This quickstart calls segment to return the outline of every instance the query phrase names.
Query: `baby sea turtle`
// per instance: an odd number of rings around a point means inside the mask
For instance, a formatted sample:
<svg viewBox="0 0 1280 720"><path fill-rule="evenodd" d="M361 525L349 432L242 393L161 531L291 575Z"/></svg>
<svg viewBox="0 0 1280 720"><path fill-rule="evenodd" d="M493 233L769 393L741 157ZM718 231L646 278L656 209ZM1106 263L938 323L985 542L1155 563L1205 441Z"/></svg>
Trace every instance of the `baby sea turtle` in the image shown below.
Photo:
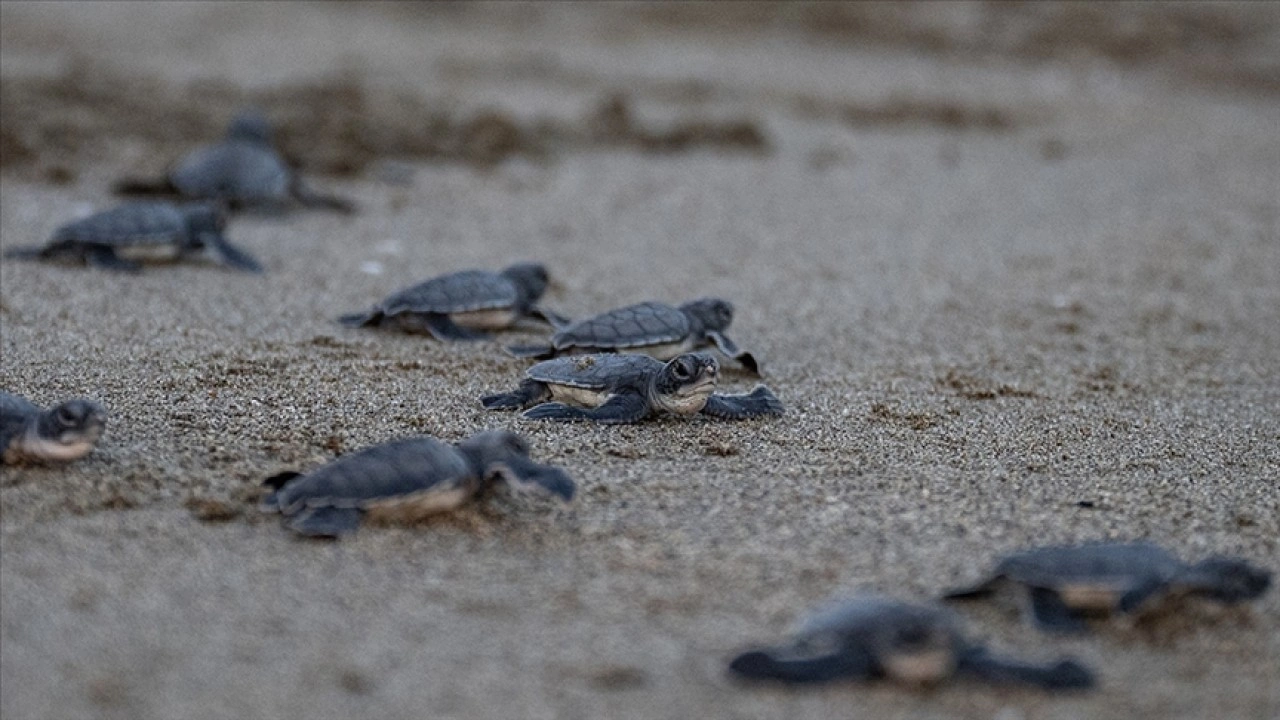
<svg viewBox="0 0 1280 720"><path fill-rule="evenodd" d="M489 338L487 331L510 327L522 318L529 317L555 325L565 323L563 318L536 305L549 284L548 273L543 265L535 263L518 263L498 272L469 270L443 275L395 292L366 313L347 314L338 320L349 327L369 326L398 329L407 332L428 333L441 340L475 340Z"/></svg>
<svg viewBox="0 0 1280 720"><path fill-rule="evenodd" d="M1240 603L1261 596L1271 585L1271 573L1239 559L1212 557L1194 564L1186 564L1162 548L1150 543L1102 543L1032 549L1007 556L999 562L992 576L974 586L947 592L945 599L969 599L990 596L1002 583L1011 582L1026 587L1034 620L1041 629L1064 632L1083 631L1085 617L1115 613L1129 614L1147 610L1162 600L1179 595L1201 596L1224 604Z"/></svg>
<svg viewBox="0 0 1280 720"><path fill-rule="evenodd" d="M500 478L515 490L572 500L576 484L563 470L530 461L528 444L515 433L486 430L453 446L424 436L390 442L347 455L306 474L290 472L274 476L263 482L274 490L261 502L264 511L280 513L288 518L288 526L299 534L317 537L337 537L356 531L363 516L406 523L459 507Z"/></svg>
<svg viewBox="0 0 1280 720"><path fill-rule="evenodd" d="M181 159L162 180L124 180L116 184L117 192L128 195L176 194L184 197L222 201L234 208L247 207L280 208L295 200L304 206L351 212L353 208L351 201L313 191L284 160L273 146L269 121L258 111L250 108L233 118L223 139L214 144L198 148Z"/></svg>
<svg viewBox="0 0 1280 720"><path fill-rule="evenodd" d="M106 414L102 407L93 401L82 399L68 400L46 411L20 396L0 390L0 459L7 464L31 461L71 461L90 453L105 427Z"/></svg>
<svg viewBox="0 0 1280 720"><path fill-rule="evenodd" d="M918 685L938 683L954 676L970 676L995 684L1025 684L1053 690L1086 689L1094 684L1091 672L1073 659L1064 659L1043 666L992 655L986 648L965 637L957 620L944 609L907 603L879 596L868 596L851 600L817 613L800 626L793 639L784 646L748 651L731 660L729 671L746 680L803 684L843 680L889 679Z"/></svg>
<svg viewBox="0 0 1280 720"><path fill-rule="evenodd" d="M612 424L637 422L656 412L688 416L700 413L723 419L740 419L783 414L783 405L765 385L757 386L751 393L739 395L715 394L719 371L719 361L706 353L687 353L664 363L646 355L608 354L581 355L552 359L535 364L526 371L526 377L514 391L482 397L481 402L487 409L517 409L537 405L523 413L526 418L564 421L587 420Z"/></svg>
<svg viewBox="0 0 1280 720"><path fill-rule="evenodd" d="M113 270L136 271L141 267L140 261L172 261L211 251L224 265L243 271L262 272L262 267L252 256L231 244L224 236L225 214L216 205L199 203L181 205L165 202L128 202L59 227L44 247L19 248L8 251L6 257L54 260L71 260Z"/></svg>
<svg viewBox="0 0 1280 720"><path fill-rule="evenodd" d="M712 343L725 355L736 360L750 372L759 375L761 370L753 355L740 349L725 333L733 318L734 308L729 302L716 298L701 298L676 307L657 302L645 302L616 309L563 326L552 336L549 343L508 347L508 351L516 356L543 359L567 354L611 352L643 353L664 361Z"/></svg>

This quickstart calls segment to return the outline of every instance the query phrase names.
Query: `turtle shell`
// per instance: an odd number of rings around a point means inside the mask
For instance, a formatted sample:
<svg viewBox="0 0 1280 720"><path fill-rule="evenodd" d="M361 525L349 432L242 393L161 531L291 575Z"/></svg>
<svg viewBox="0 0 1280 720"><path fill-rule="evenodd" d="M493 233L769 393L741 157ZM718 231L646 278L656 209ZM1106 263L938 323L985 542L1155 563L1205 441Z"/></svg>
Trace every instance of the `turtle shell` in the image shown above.
<svg viewBox="0 0 1280 720"><path fill-rule="evenodd" d="M399 291L386 298L380 305L382 312L388 316L403 313L423 313L446 314L485 310L511 308L517 303L519 294L514 283L504 275L488 271L468 270L441 276Z"/></svg>
<svg viewBox="0 0 1280 720"><path fill-rule="evenodd" d="M687 338L692 330L689 319L683 311L662 303L650 301L615 309L577 322L557 332L552 338L554 348L586 347L626 349L677 342Z"/></svg>
<svg viewBox="0 0 1280 720"><path fill-rule="evenodd" d="M40 414L41 409L23 397L11 393L0 391L0 453L4 452L12 441L25 432L28 423Z"/></svg>
<svg viewBox="0 0 1280 720"><path fill-rule="evenodd" d="M1062 590L1074 587L1114 588L1119 592L1136 582L1151 579L1170 581L1184 567L1183 563L1163 548L1149 543L1101 543L1081 546L1040 548L1009 556L1000 563L996 571L1015 581L1036 587Z"/></svg>
<svg viewBox="0 0 1280 720"><path fill-rule="evenodd" d="M375 446L346 456L306 474L291 479L276 492L279 510L286 515L293 515L309 507L371 508L420 501L424 496L453 491L472 492L478 479L467 459L452 446L428 437L417 437Z"/></svg>
<svg viewBox="0 0 1280 720"><path fill-rule="evenodd" d="M186 214L180 206L161 202L130 202L89 216L62 226L54 232L53 242L68 242L89 245L106 245L118 247L136 245L186 244L190 242Z"/></svg>
<svg viewBox="0 0 1280 720"><path fill-rule="evenodd" d="M636 381L649 374L658 372L664 367L664 363L646 355L618 354L597 354L569 356L548 360L535 364L527 370L528 378L540 382L584 389L603 390Z"/></svg>
<svg viewBox="0 0 1280 720"><path fill-rule="evenodd" d="M801 625L796 634L797 645L813 651L855 650L870 655L887 674L904 680L925 681L939 680L952 674L956 661L956 652L965 645L956 622L950 614L937 608L916 605L878 596L867 596L846 601L815 613Z"/></svg>
<svg viewBox="0 0 1280 720"><path fill-rule="evenodd" d="M170 173L170 181L183 195L191 197L246 201L281 200L289 196L293 173L276 152L267 145L251 142L230 140L194 151L181 160Z"/></svg>

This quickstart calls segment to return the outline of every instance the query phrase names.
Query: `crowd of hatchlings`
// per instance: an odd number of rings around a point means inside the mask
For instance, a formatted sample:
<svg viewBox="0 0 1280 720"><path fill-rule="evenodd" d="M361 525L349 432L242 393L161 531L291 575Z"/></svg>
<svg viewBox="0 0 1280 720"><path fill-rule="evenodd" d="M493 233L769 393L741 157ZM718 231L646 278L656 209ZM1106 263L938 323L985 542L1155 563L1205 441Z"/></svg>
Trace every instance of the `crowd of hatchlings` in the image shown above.
<svg viewBox="0 0 1280 720"><path fill-rule="evenodd" d="M635 423L658 414L740 421L783 416L784 405L765 384L738 395L718 392L722 361L704 349L714 348L742 372L761 377L761 364L726 335L734 307L721 298L699 298L676 306L649 300L573 321L539 305L550 279L545 266L521 261L498 271L466 270L441 275L393 293L367 310L336 319L346 326L425 334L442 341L473 341L526 322L542 323L553 331L545 343L505 348L513 356L537 359L514 388L479 399L487 410L521 410L529 420ZM159 261L210 258L234 270L261 274L262 264L224 235L229 214L243 209L281 211L296 205L352 214L352 202L312 189L273 148L270 125L262 114L250 109L233 119L224 139L189 153L162 178L121 180L115 191L140 197L59 227L44 246L9 250L6 258L78 263L120 272L136 272ZM410 521L459 507L499 482L511 490L571 502L577 485L563 469L532 461L528 441L512 431L489 430L452 445L426 436L402 438L354 452L308 472L279 474L267 479L262 510L282 515L288 528L305 537L336 538L356 531L365 517ZM1070 657L1040 664L995 654L966 635L956 614L939 604L911 603L869 594L837 602L809 617L785 643L743 651L727 667L740 680L797 684L883 677L918 686L962 675L995 684L1022 684L1051 690L1080 691L1096 685L1095 672ZM1070 546L1033 548L999 559L988 579L940 595L948 603L987 597L1012 585L1020 594L1034 627L1051 632L1084 632L1095 618L1155 616L1184 596L1231 605L1255 599L1270 589L1271 573L1239 558L1213 557L1189 564L1150 542L1099 542ZM45 410L20 396L0 391L0 450L4 463L52 464L74 461L90 453L106 428L107 410L90 399L72 399Z"/></svg>

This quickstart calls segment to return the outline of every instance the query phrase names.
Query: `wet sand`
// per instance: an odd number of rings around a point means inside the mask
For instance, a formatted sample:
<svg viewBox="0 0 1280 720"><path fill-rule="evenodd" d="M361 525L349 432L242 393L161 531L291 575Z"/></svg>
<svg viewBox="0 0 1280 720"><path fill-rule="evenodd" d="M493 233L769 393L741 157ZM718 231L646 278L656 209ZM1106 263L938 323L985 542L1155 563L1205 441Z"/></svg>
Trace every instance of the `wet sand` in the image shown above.
<svg viewBox="0 0 1280 720"><path fill-rule="evenodd" d="M99 399L112 412L97 452L70 467L4 468L0 488L0 713L6 718L519 717L1273 718L1280 714L1280 592L1242 610L1187 605L1179 615L1067 639L1034 633L1009 606L962 608L972 631L1001 650L1038 659L1073 653L1100 674L1097 692L1062 697L961 683L926 692L847 684L801 692L739 687L723 671L736 650L775 639L813 605L864 589L920 600L980 574L999 553L1033 543L1149 538L1189 559L1229 552L1275 567L1280 544L1280 92L1266 79L1280 64L1276 11L1265 5L1174 6L1161 16L1128 9L1128 40L1098 32L1092 12L947 5L947 12L731 8L709 18L686 6L673 19L644 6L352 7L5 3L0 11L0 249L42 242L58 224L114 201L106 189L119 176L156 171L191 145L213 138L241 103L256 102L281 124L281 144L318 186L354 197L361 213L236 217L229 236L267 263L266 276L239 275L210 264L151 268L136 276L11 261L0 262L0 386L45 404L76 395ZM438 272L542 260L558 281L546 304L573 317L636 301L720 295L735 302L734 340L756 354L789 413L775 422L660 421L629 427L540 424L480 410L478 396L514 385L525 366L492 343L447 345L424 338L342 328L333 319ZM453 441L485 427L514 428L581 483L578 502L565 509L504 497L416 527L367 528L342 543L300 542L253 508L261 478L403 435L425 433ZM750 390L752 378L729 373L729 390ZM1049 30L1077 27L1075 43Z"/></svg>

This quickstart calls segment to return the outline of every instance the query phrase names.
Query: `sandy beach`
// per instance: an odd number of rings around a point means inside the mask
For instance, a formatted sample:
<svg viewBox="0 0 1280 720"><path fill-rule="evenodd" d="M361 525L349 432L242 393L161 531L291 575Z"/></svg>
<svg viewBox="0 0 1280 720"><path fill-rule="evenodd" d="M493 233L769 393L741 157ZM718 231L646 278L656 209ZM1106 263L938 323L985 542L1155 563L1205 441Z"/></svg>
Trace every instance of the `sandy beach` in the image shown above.
<svg viewBox="0 0 1280 720"><path fill-rule="evenodd" d="M110 409L109 427L96 452L73 465L0 470L0 715L9 720L224 718L1200 718L1264 720L1280 717L1280 591L1241 609L1190 603L1150 622L1101 624L1091 636L1046 636L1002 604L959 608L970 631L999 650L1040 661L1071 654L1098 672L1096 691L1062 696L962 682L924 691L853 682L800 691L742 686L725 673L736 651L780 638L799 617L830 599L870 590L918 601L980 576L1001 553L1034 544L1148 538L1191 560L1222 552L1280 570L1280 5L852 5L3 3L0 12L0 250L44 242L58 225L114 203L115 179L161 172L188 149L216 138L238 109L256 104L278 125L280 147L317 187L354 198L359 213L237 214L227 235L268 267L256 277L203 262L150 268L136 275L12 260L0 263L0 387L44 404L90 396ZM514 386L527 366L491 342L457 344L340 326L334 319L434 274L543 261L556 282L545 304L574 318L645 299L729 298L738 310L730 335L758 358L787 415L738 423L667 418L625 428L537 422L481 409L478 397ZM484 427L514 429L579 481L579 498L565 508L504 495L415 527L367 527L343 542L300 541L255 508L262 478L409 434L457 441ZM726 371L726 390L747 392L757 380ZM538 340L530 329L502 334L502 342Z"/></svg>

